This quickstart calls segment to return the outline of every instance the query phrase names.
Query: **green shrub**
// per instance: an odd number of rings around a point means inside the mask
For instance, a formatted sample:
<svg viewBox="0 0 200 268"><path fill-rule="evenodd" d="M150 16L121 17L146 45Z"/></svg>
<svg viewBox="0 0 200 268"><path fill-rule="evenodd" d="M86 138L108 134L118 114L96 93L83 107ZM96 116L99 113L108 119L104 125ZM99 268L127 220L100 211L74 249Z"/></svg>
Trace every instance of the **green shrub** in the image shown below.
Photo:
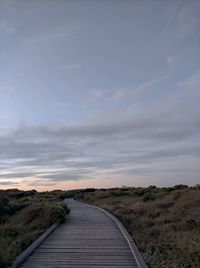
<svg viewBox="0 0 200 268"><path fill-rule="evenodd" d="M69 210L66 205L62 204L63 203L58 203L58 204L50 206L50 217L51 217L53 222L64 222L66 214L70 213L69 212Z"/></svg>
<svg viewBox="0 0 200 268"><path fill-rule="evenodd" d="M144 203L145 202L146 202L155 200L155 195L151 193L145 193L142 198Z"/></svg>
<svg viewBox="0 0 200 268"><path fill-rule="evenodd" d="M116 190L111 192L112 195L118 197L123 196L127 196L129 194L127 190L125 189L126 190L122 189L118 189Z"/></svg>
<svg viewBox="0 0 200 268"><path fill-rule="evenodd" d="M26 198L21 198L18 200L11 200L9 203L10 214L14 214L17 211L29 205L30 203L28 199Z"/></svg>
<svg viewBox="0 0 200 268"><path fill-rule="evenodd" d="M157 186L151 185L150 186L146 188L146 192L157 193L159 192L159 188L155 187Z"/></svg>
<svg viewBox="0 0 200 268"><path fill-rule="evenodd" d="M141 187L139 187L135 189L134 192L137 196L142 196L146 193L146 189Z"/></svg>
<svg viewBox="0 0 200 268"><path fill-rule="evenodd" d="M187 185L179 184L177 185L176 185L172 188L175 190L181 190L186 189L189 187Z"/></svg>
<svg viewBox="0 0 200 268"><path fill-rule="evenodd" d="M155 187L157 186L152 185L146 188L140 187L134 189L134 193L138 196L142 196L141 197L148 193L157 193L159 192L159 188Z"/></svg>

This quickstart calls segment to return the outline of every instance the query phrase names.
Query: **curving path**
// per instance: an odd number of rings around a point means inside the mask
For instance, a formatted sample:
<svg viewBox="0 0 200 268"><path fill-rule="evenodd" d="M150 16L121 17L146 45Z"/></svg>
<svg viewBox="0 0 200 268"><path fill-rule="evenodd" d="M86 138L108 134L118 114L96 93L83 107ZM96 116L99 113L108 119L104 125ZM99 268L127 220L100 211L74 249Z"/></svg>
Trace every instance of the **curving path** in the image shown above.
<svg viewBox="0 0 200 268"><path fill-rule="evenodd" d="M123 268L146 267L142 260L140 255L135 246L131 247L131 243L125 236L123 227L117 223L105 212L97 208L83 204L72 199L67 199L66 202L68 206L71 210L70 215L66 223L60 224L34 252L19 266L25 268L41 268L45 267L50 268L103 268L107 267L112 268Z"/></svg>

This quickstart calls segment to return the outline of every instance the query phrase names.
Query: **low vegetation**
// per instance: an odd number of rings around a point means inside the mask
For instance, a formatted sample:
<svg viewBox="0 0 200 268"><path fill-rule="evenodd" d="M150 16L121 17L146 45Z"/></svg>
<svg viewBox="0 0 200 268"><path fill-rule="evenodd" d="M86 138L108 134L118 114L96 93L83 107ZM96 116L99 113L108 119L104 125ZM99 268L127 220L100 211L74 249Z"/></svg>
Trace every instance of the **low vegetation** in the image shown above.
<svg viewBox="0 0 200 268"><path fill-rule="evenodd" d="M69 209L64 204L62 200L65 198L66 193L62 191L56 191L39 193L35 191L22 191L15 189L9 190L0 190L0 268L8 267L16 257L24 250L54 223L64 221L66 213L69 213Z"/></svg>
<svg viewBox="0 0 200 268"><path fill-rule="evenodd" d="M81 201L101 207L109 211L119 218L126 227L134 239L144 258L149 267L156 268L164 267L169 268L180 268L199 267L200 259L200 186L190 187L183 185L177 185L173 187L163 188L158 188L155 186L150 186L146 188L140 187L139 188L127 187L107 189L95 189L91 188L87 189L70 191L66 192L62 191L56 191L39 193L35 191L20 191L15 189L7 190L0 190L0 268L8 267L16 257L34 241L51 225L56 222L64 221L66 213L70 213L68 209L63 203L64 197L73 197Z"/></svg>
<svg viewBox="0 0 200 268"><path fill-rule="evenodd" d="M128 187L108 189L90 189L71 191L67 194L87 203L96 205L109 211L119 218L126 227L136 242L147 264L151 267L157 268L164 267L172 268L173 267L181 268L186 267L200 267L200 186L190 187L183 185L176 185L175 187L163 188L159 188L152 186L145 188L128 188Z"/></svg>

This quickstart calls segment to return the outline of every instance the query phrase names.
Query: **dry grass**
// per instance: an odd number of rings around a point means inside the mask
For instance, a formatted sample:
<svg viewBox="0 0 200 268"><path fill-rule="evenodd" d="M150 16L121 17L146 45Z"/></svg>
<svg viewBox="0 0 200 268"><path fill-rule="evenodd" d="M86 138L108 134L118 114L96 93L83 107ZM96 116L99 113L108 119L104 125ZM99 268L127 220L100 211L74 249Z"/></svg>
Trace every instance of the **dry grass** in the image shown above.
<svg viewBox="0 0 200 268"><path fill-rule="evenodd" d="M65 214L70 212L61 200L65 197L65 193L59 191L39 193L35 191L19 191L15 189L14 190L0 191L0 261L0 267L3 268L9 266L15 258L43 233L52 223L63 221L65 218Z"/></svg>
<svg viewBox="0 0 200 268"><path fill-rule="evenodd" d="M161 267L200 267L200 186L188 187L181 185L169 188L158 188L151 186L147 188L127 188L105 189L99 190L91 189L82 191L70 192L70 194L75 194L76 198L88 203L96 205L108 210L120 219L129 231L136 242L146 261L150 267L160 268Z"/></svg>

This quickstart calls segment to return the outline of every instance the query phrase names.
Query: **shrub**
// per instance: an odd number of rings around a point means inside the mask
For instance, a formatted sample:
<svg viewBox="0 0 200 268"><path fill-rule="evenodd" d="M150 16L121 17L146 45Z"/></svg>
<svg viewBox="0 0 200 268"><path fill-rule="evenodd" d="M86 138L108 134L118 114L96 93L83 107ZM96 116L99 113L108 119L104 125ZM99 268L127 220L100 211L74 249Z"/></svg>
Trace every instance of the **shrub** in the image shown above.
<svg viewBox="0 0 200 268"><path fill-rule="evenodd" d="M144 202L151 201L155 200L155 195L154 195L151 193L145 193L142 198Z"/></svg>
<svg viewBox="0 0 200 268"><path fill-rule="evenodd" d="M18 226L11 224L3 224L5 225L0 225L0 237L6 237L4 236L12 237L16 237L19 233L19 231Z"/></svg>
<svg viewBox="0 0 200 268"><path fill-rule="evenodd" d="M9 203L10 214L14 214L17 211L29 205L30 204L29 199L25 198L21 198L17 200L11 200Z"/></svg>
<svg viewBox="0 0 200 268"><path fill-rule="evenodd" d="M112 193L116 191L122 192L124 190L119 188L112 189L108 189L104 191L98 190L94 194L86 193L81 200L108 210L120 219L132 235L145 259L146 263L151 267L157 268L164 267L168 268L175 267L199 267L200 259L200 205L200 186L188 187L183 185L179 185L174 187L169 187L159 188L152 186L145 188L141 187L133 189L129 187L129 195L123 198Z"/></svg>
<svg viewBox="0 0 200 268"><path fill-rule="evenodd" d="M16 257L41 235L50 225L56 222L64 221L66 213L69 213L69 209L60 200L65 196L65 192L61 193L60 191L39 193L35 191L19 191L13 188L12 190L0 191L0 267L8 267Z"/></svg>
<svg viewBox="0 0 200 268"><path fill-rule="evenodd" d="M95 192L97 190L94 188L87 188L79 191L82 193L86 193Z"/></svg>
<svg viewBox="0 0 200 268"><path fill-rule="evenodd" d="M123 196L127 196L129 194L127 190L128 189L118 189L116 190L111 192L112 195L118 197Z"/></svg>
<svg viewBox="0 0 200 268"><path fill-rule="evenodd" d="M55 205L50 205L50 216L53 222L64 222L66 213L68 214L69 212L69 210L66 205L62 204L63 203L59 203Z"/></svg>
<svg viewBox="0 0 200 268"><path fill-rule="evenodd" d="M143 196L145 194L146 190L145 188L139 187L140 188L136 188L134 191L134 193L138 196Z"/></svg>
<svg viewBox="0 0 200 268"><path fill-rule="evenodd" d="M7 213L9 213L9 202L7 198L0 198L0 216L5 215Z"/></svg>
<svg viewBox="0 0 200 268"><path fill-rule="evenodd" d="M172 188L175 190L179 190L177 189L181 190L186 189L189 187L187 185L179 184L177 185L176 185Z"/></svg>

